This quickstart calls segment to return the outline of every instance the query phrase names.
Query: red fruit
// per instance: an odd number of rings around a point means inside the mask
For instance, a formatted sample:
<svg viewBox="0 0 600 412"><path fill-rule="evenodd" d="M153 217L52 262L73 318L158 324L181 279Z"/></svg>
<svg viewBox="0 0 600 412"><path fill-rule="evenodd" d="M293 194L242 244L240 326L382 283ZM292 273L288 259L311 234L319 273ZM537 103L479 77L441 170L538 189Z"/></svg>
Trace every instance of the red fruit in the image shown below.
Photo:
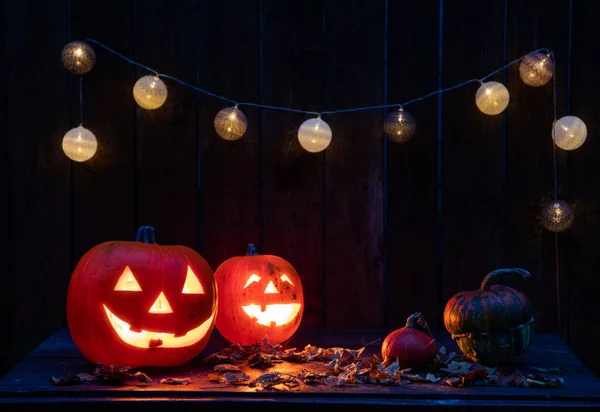
<svg viewBox="0 0 600 412"><path fill-rule="evenodd" d="M416 328L415 322L424 329L428 329L427 324L421 313L414 313L407 319L406 326L392 331L385 339L382 345L382 356L384 360L388 358L393 361L397 360L402 368L425 368L431 363L438 350L433 339L430 334L420 329Z"/></svg>

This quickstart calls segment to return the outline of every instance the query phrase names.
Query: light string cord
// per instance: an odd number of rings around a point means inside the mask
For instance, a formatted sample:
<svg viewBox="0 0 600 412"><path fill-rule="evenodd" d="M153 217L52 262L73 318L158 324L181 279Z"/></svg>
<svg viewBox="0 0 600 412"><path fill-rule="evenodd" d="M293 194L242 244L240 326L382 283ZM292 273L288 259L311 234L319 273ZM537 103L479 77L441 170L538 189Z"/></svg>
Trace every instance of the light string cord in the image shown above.
<svg viewBox="0 0 600 412"><path fill-rule="evenodd" d="M483 81L507 68L512 65L519 62L531 54L538 52L543 52L552 54L551 50L547 48L543 48L532 51L525 55L517 59L512 61L480 78L471 79L443 89L439 89L425 95L421 96L400 104L392 104L367 106L345 109L322 111L321 112L296 109L282 106L268 105L250 102L238 102L225 96L210 92L206 90L170 75L162 74L151 68L128 58L97 40L87 38L86 41L93 43L103 48L130 63L146 70L158 77L172 80L184 86L205 94L233 104L237 107L240 106L248 106L306 114L310 114L318 116L345 113L378 109L383 109L396 107L401 108L415 102L420 101L432 96L453 90L471 83L478 83L483 84Z"/></svg>
<svg viewBox="0 0 600 412"><path fill-rule="evenodd" d="M80 126L84 125L83 124L83 75L80 75L79 90L79 114Z"/></svg>
<svg viewBox="0 0 600 412"><path fill-rule="evenodd" d="M123 55L100 42L96 40L88 38L86 38L86 41L96 44L101 47L121 58L129 63L149 71L150 72L157 76L159 73L156 71L142 64L132 60Z"/></svg>
<svg viewBox="0 0 600 412"><path fill-rule="evenodd" d="M553 63L553 113L552 134L553 156L553 198L555 202L557 199L558 182L557 171L557 154L555 140L555 128L557 121L557 93L556 88L557 84L556 77L556 63L554 53L550 50L549 55ZM560 287L559 270L559 257L558 232L554 231L555 257L555 278L556 288L557 310L558 333L562 338L562 328L561 301Z"/></svg>
<svg viewBox="0 0 600 412"><path fill-rule="evenodd" d="M162 78L167 78L176 82L180 83L182 85L200 92L213 97L230 102L235 104L235 101L226 97L215 94L186 82L170 75L162 74L151 68L147 66L135 61L128 58L122 54L116 51L102 43L98 41L93 39L87 38L86 41L93 43L99 46L112 53L131 64L146 70L152 73L157 77Z"/></svg>

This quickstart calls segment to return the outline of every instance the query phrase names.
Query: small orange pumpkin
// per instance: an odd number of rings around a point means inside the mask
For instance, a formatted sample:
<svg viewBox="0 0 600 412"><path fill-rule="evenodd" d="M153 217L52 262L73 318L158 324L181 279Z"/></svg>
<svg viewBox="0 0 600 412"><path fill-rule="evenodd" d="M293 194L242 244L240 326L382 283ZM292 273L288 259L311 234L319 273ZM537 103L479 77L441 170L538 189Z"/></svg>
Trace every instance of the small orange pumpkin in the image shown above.
<svg viewBox="0 0 600 412"><path fill-rule="evenodd" d="M249 244L247 255L229 258L215 270L215 280L217 285L219 305L216 323L216 327L223 337L232 343L247 345L262 342L265 337L268 342L278 344L291 338L300 325L304 308L304 296L300 277L294 267L283 258L272 255L259 255L253 244Z"/></svg>
<svg viewBox="0 0 600 412"><path fill-rule="evenodd" d="M428 324L421 313L417 312L409 316L404 327L395 330L388 334L383 343L381 351L383 359L388 359L397 360L402 368L425 368L432 362L438 350L434 339L430 336Z"/></svg>

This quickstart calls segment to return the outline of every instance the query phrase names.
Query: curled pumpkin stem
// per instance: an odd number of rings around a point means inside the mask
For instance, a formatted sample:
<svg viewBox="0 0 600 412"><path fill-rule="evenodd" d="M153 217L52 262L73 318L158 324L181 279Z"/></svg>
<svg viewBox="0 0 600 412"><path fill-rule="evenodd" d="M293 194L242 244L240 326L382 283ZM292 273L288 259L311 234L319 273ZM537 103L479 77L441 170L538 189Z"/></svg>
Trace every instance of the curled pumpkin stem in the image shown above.
<svg viewBox="0 0 600 412"><path fill-rule="evenodd" d="M530 272L524 269L518 268L504 268L502 269L498 269L491 272L487 275L482 282L480 289L481 292L485 292L489 291L490 287L490 281L497 276L502 274L511 273L517 273L521 274L522 278L526 280L532 277L531 276Z"/></svg>
<svg viewBox="0 0 600 412"><path fill-rule="evenodd" d="M420 312L415 312L417 313L414 313L408 317L406 323L406 327L413 328L417 325L423 329L427 330L428 334L432 336L430 329L427 322L423 316Z"/></svg>

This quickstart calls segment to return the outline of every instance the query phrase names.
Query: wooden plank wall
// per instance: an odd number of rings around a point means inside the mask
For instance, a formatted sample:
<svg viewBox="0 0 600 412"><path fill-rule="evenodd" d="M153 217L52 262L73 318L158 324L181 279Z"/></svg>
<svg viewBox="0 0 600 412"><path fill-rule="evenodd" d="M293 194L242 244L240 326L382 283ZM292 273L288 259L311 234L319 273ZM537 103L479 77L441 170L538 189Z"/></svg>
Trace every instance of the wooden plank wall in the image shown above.
<svg viewBox="0 0 600 412"><path fill-rule="evenodd" d="M541 1L496 0L491 2L430 0L410 3L382 0L329 1L256 0L182 1L175 6L165 1L65 1L55 4L32 0L3 3L0 35L3 43L0 94L6 106L0 115L0 183L5 194L1 212L5 235L0 243L0 270L5 277L0 324L7 332L0 341L1 367L5 370L65 322L64 306L71 269L86 250L105 240L133 239L138 225L155 225L158 243L188 245L203 254L214 269L227 258L245 253L248 242L256 245L261 253L280 255L293 263L302 277L306 300L303 328L399 328L412 312L421 311L434 329L441 330L445 301L457 291L477 288L486 273L499 267L524 267L534 274L529 284L508 276L505 282L524 291L534 301L538 331L559 332L556 284L555 236L539 227L540 204L551 197L553 185L551 127L553 116L553 84L535 89L521 83L516 64L489 79L504 82L511 92L511 104L501 116L485 116L473 105L477 83L411 103L404 108L418 120L418 134L407 144L388 143L382 136L382 121L391 109L323 115L335 133L331 145L324 153L310 154L296 140L297 128L310 115L242 106L250 125L244 138L231 143L218 138L213 127L214 114L229 103L165 80L170 93L166 105L152 112L139 109L131 97L134 81L147 72L96 46L97 66L83 78L84 125L96 134L100 146L95 157L84 164L70 163L59 146L64 132L79 123L79 77L69 75L59 62L60 50L69 39L93 38L150 67L234 100L316 111L405 102L471 78L478 78L534 49L547 46L557 54L557 115L577 114L588 124L589 140L579 151L557 153L559 196L573 201L577 216L572 230L559 234L560 333L589 366L600 372L600 360L589 343L600 337L589 309L596 293L591 286L597 267L593 236L600 227L600 193L592 183L599 173L597 163L594 46L587 45L599 5L560 0L548 7Z"/></svg>

